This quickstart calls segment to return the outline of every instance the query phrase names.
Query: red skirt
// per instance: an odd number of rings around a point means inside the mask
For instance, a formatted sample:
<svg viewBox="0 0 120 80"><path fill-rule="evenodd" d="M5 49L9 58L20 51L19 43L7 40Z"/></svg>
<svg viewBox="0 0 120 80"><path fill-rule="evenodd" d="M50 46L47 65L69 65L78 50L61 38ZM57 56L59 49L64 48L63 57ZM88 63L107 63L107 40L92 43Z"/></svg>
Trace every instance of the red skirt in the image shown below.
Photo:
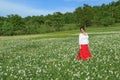
<svg viewBox="0 0 120 80"><path fill-rule="evenodd" d="M91 54L89 48L87 44L83 45L81 45L81 49L80 49L78 54L76 58L78 60L83 59L81 60L86 60L91 58Z"/></svg>

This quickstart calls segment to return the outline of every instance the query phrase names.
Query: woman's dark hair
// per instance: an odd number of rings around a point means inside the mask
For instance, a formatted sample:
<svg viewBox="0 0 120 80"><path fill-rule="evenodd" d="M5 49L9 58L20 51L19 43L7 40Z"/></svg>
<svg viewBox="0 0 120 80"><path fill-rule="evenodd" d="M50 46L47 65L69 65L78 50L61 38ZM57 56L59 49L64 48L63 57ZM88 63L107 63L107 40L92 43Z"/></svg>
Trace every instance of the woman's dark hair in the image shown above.
<svg viewBox="0 0 120 80"><path fill-rule="evenodd" d="M82 28L85 32L86 31L85 28L85 26L81 26L80 29L81 30Z"/></svg>

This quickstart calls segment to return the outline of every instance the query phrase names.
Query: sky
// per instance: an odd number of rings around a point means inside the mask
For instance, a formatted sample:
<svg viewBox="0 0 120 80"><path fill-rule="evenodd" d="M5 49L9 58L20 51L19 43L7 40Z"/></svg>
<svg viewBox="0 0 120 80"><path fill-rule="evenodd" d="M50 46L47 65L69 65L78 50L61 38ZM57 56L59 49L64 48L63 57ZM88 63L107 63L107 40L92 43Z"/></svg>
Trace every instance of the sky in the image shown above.
<svg viewBox="0 0 120 80"><path fill-rule="evenodd" d="M60 12L64 13L68 12L72 12L78 7L80 7L84 5L82 4L87 4L93 6L99 6L103 4L104 2L104 4L108 4L113 1L119 1L117 0L0 0L0 16L6 16L12 14L17 14L23 17L37 15L44 15L51 14L55 12Z"/></svg>

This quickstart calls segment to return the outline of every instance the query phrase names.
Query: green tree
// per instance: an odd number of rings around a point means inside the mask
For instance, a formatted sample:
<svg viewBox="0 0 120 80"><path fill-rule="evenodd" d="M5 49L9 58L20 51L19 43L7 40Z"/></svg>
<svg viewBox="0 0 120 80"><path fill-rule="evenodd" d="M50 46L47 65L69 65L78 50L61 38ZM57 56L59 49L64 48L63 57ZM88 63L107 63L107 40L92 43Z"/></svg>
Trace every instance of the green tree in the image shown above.
<svg viewBox="0 0 120 80"><path fill-rule="evenodd" d="M100 22L102 25L107 26L111 25L115 23L115 19L110 17L106 17L102 19L101 18Z"/></svg>
<svg viewBox="0 0 120 80"><path fill-rule="evenodd" d="M76 15L74 15L76 18L76 24L79 26L83 24L83 9L80 7L79 7L75 9L74 14Z"/></svg>
<svg viewBox="0 0 120 80"><path fill-rule="evenodd" d="M83 11L83 16L82 21L83 19L82 24L84 25L89 26L93 23L90 21L92 21L94 14L93 16L93 11L92 7L86 4L84 4Z"/></svg>
<svg viewBox="0 0 120 80"><path fill-rule="evenodd" d="M77 24L82 25L90 26L92 23L93 16L93 12L92 7L86 4L84 4L84 6L82 8L80 7L75 10L75 12L77 20L76 19L77 23Z"/></svg>
<svg viewBox="0 0 120 80"><path fill-rule="evenodd" d="M63 17L63 14L59 12L55 12L55 13L53 13L53 15L48 14L46 17L45 21L46 20L45 23L46 25L50 27L49 29L51 28L51 29L53 29L53 30L50 30L50 31L59 31L62 30L63 26L64 26L64 17ZM54 28L54 29L53 29Z"/></svg>
<svg viewBox="0 0 120 80"><path fill-rule="evenodd" d="M5 21L4 21L2 26L1 29L1 34L4 35L14 35L14 31L12 23Z"/></svg>
<svg viewBox="0 0 120 80"><path fill-rule="evenodd" d="M64 20L64 24L67 24L76 23L77 19L76 21L76 17L74 13L70 12L65 12L67 13L63 14Z"/></svg>
<svg viewBox="0 0 120 80"><path fill-rule="evenodd" d="M25 25L26 34L36 34L41 32L38 31L41 25L41 22L39 22L39 18L35 16L33 16L31 17L29 16L25 18L25 22L26 20Z"/></svg>
<svg viewBox="0 0 120 80"><path fill-rule="evenodd" d="M10 26L14 26L13 27L14 34L24 34L25 30L24 32L25 28L25 24L21 16L17 15L15 15L11 14L13 15L8 15L7 18L7 22L8 22L12 25Z"/></svg>

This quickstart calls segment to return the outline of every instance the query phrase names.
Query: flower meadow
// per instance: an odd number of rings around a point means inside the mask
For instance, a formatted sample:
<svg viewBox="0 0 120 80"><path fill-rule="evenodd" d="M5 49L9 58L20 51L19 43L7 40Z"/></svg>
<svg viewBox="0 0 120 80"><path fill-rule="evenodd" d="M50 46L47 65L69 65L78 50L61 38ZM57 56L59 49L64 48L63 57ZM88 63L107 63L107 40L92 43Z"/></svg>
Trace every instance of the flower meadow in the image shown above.
<svg viewBox="0 0 120 80"><path fill-rule="evenodd" d="M84 61L80 60L76 60L75 57L78 53L77 53L79 48L78 41L78 35L72 35L68 37L54 38L50 38L30 37L18 37L20 36L14 37L0 37L0 80L120 80L120 33L110 33L106 34L104 33L102 34L89 34L89 46L92 54L92 58L90 60Z"/></svg>

